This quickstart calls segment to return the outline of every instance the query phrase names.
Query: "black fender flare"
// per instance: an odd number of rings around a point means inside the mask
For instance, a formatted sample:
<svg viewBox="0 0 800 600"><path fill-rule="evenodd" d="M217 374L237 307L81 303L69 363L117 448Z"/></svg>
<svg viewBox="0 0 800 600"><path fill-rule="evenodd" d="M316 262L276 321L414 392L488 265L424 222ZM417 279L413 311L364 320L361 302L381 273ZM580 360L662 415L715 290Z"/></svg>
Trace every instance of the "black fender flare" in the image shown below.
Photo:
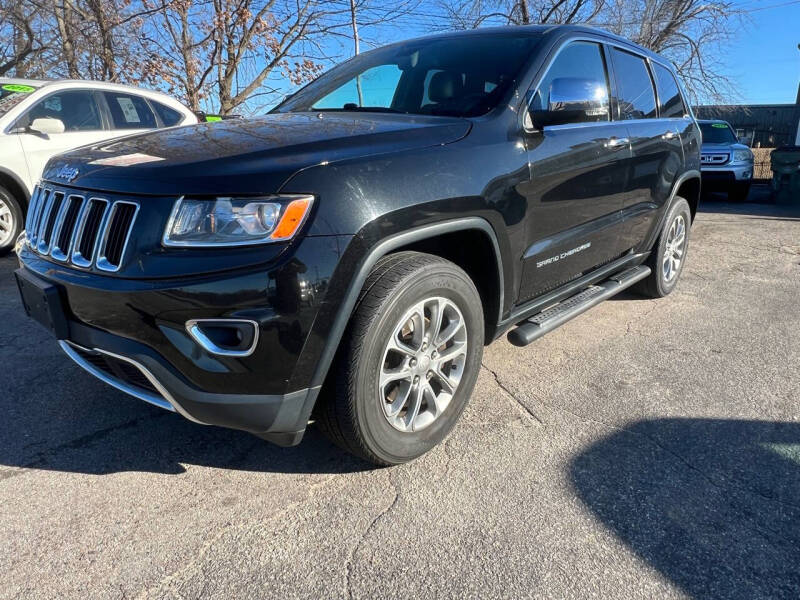
<svg viewBox="0 0 800 600"><path fill-rule="evenodd" d="M370 272L379 259L397 249L410 244L448 233L470 230L478 230L487 235L491 241L498 267L499 299L498 322L501 321L504 299L503 262L495 230L486 219L479 217L465 217L422 226L395 234L381 241L372 247L362 259L345 293L310 383L310 388L317 388L323 384L350 318L359 295Z"/></svg>

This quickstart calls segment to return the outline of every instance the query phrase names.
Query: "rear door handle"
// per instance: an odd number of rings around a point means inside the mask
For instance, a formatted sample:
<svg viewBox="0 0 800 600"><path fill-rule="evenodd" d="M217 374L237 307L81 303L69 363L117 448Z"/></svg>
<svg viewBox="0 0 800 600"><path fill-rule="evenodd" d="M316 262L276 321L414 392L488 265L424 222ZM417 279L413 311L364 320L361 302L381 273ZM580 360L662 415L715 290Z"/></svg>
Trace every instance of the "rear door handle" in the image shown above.
<svg viewBox="0 0 800 600"><path fill-rule="evenodd" d="M605 147L611 149L618 149L627 146L630 142L629 138L622 138L612 137L605 143Z"/></svg>

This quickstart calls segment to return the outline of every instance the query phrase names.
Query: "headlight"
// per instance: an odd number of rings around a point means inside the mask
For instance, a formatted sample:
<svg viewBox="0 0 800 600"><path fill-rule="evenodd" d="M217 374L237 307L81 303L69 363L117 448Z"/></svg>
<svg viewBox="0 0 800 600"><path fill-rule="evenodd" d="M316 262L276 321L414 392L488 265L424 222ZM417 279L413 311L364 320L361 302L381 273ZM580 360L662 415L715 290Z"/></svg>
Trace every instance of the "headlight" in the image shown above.
<svg viewBox="0 0 800 600"><path fill-rule="evenodd" d="M743 149L741 150L735 150L733 154L733 162L748 162L753 160L753 153L748 149Z"/></svg>
<svg viewBox="0 0 800 600"><path fill-rule="evenodd" d="M302 225L310 210L313 200L312 196L271 196L262 198L238 198L224 197L208 200L181 198L176 202L167 225L163 240L164 246L197 247L230 246L261 244L291 239Z"/></svg>

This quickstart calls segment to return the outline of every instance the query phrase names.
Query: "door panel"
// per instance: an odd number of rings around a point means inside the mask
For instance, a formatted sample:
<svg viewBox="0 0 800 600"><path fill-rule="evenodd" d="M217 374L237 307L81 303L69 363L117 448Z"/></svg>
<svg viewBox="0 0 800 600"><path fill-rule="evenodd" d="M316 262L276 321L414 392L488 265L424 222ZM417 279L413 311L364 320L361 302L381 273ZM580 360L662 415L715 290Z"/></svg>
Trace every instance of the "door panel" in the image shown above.
<svg viewBox="0 0 800 600"><path fill-rule="evenodd" d="M616 258L626 250L622 241L623 228L620 211L630 153L629 144L613 145L616 140L624 140L626 133L625 124L606 122L546 128L543 133L529 142L529 159L533 178L522 190L529 202L528 233L529 246L523 257L523 273L519 301L523 302L573 279L594 267Z"/></svg>
<svg viewBox="0 0 800 600"><path fill-rule="evenodd" d="M627 224L625 228L626 246L635 247L647 237L652 225L670 196L673 184L681 170L683 165L683 150L681 142L679 123L672 119L651 119L627 123L627 127L632 149L631 171L629 175L623 200L623 218Z"/></svg>
<svg viewBox="0 0 800 600"><path fill-rule="evenodd" d="M101 130L81 132L70 132L58 134L50 134L46 136L29 133L18 134L33 182L37 182L41 177L44 167L49 159L56 155L78 147L107 139L113 136L113 132Z"/></svg>

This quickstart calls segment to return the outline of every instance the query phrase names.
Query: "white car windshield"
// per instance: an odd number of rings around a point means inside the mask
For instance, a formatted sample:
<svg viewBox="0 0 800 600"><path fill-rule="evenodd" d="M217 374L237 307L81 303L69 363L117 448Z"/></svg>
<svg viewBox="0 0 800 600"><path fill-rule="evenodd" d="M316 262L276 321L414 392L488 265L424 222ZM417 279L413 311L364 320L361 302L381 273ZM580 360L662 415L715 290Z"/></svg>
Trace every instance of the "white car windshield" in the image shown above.
<svg viewBox="0 0 800 600"><path fill-rule="evenodd" d="M8 83L0 84L0 118L23 100L30 94L36 91L39 88L26 84Z"/></svg>

